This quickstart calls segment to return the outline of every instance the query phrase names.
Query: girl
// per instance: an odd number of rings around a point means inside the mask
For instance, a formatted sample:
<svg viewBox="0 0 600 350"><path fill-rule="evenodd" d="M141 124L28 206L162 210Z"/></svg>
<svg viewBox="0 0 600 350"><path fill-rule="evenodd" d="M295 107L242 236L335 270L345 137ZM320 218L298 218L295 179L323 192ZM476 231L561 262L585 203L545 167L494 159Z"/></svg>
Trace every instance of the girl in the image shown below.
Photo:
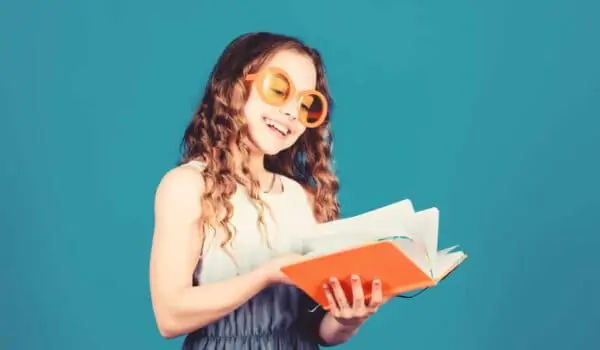
<svg viewBox="0 0 600 350"><path fill-rule="evenodd" d="M151 253L150 284L154 313L160 333L168 338L187 334L183 349L318 349L318 345L334 345L344 342L354 335L360 326L383 302L379 280L374 282L370 300L365 302L360 280L353 276L353 295L345 295L335 277L324 289L332 308L326 313L315 306L308 296L287 281L279 268L303 259L297 244L315 223L338 219L339 207L337 200L338 182L330 167L332 139L329 124L331 102L320 54L293 37L262 32L243 35L231 42L220 57L210 77L200 105L185 132L183 161L164 176L156 191L155 206L155 228Z"/></svg>

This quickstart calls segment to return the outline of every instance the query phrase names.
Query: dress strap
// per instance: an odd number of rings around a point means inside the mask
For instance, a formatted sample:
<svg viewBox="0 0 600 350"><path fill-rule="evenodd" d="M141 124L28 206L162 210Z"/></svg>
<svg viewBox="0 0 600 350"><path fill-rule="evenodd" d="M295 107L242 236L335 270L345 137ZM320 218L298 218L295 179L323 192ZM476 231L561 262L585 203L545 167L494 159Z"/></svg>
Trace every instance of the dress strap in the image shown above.
<svg viewBox="0 0 600 350"><path fill-rule="evenodd" d="M192 160L185 163L181 166L189 166L195 168L200 171L202 172L206 169L206 165L204 162L197 160Z"/></svg>

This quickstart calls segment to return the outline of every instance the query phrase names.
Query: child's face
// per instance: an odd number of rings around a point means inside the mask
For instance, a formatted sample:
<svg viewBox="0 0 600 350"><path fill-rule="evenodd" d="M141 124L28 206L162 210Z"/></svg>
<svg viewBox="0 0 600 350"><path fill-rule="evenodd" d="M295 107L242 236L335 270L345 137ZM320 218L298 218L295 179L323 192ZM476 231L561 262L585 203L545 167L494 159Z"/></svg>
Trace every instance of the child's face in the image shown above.
<svg viewBox="0 0 600 350"><path fill-rule="evenodd" d="M252 84L252 88L244 110L252 140L257 148L264 154L273 155L293 145L306 129L299 119L300 106L298 96L292 96L287 103L281 106L275 106L264 101L256 88L256 84ZM272 67L284 70L289 76L296 92L316 89L317 75L315 67L311 59L304 55L291 51L280 51L264 64L263 68ZM277 93L277 81L272 84L273 90L268 93Z"/></svg>

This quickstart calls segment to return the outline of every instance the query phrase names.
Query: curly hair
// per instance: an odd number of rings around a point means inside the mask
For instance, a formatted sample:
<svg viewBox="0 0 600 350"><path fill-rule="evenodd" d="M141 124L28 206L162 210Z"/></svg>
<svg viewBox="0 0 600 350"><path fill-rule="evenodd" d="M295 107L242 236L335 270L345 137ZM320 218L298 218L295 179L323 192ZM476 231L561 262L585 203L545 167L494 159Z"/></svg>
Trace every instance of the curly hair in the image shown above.
<svg viewBox="0 0 600 350"><path fill-rule="evenodd" d="M203 175L205 183L205 192L202 199L202 226L215 229L220 228L225 232L225 238L220 244L225 249L235 237L235 228L230 223L233 213L233 207L230 200L238 185L246 187L251 201L257 209L257 223L267 245L264 217L266 205L259 197L259 182L251 173L248 166L250 137L243 113L243 108L251 90L243 78L249 73L255 72L276 53L282 50L292 50L310 57L314 63L317 73L317 89L327 98L329 105L334 106L326 80L324 65L319 52L293 37L265 32L243 34L232 41L220 56L210 76L201 101L185 131L182 143L182 157L180 164L193 160L199 160L205 164ZM293 146L272 156L266 156L264 164L267 170L293 179L302 185L312 198L314 216L319 223L339 218L339 206L337 195L339 188L338 181L331 167L333 138L330 129L330 114L324 123L316 128L306 130ZM241 174L235 168L232 144L242 156Z"/></svg>

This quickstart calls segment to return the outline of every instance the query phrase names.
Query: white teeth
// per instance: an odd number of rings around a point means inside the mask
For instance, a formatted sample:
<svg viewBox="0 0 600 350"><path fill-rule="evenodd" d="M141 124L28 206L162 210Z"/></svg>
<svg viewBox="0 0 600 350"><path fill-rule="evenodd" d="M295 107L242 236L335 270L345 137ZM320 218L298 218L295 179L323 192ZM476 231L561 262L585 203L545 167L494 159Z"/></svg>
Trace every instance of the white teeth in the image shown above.
<svg viewBox="0 0 600 350"><path fill-rule="evenodd" d="M278 131L284 136L289 134L290 132L290 130L284 126L268 118L265 118L265 121L267 125L274 128Z"/></svg>

